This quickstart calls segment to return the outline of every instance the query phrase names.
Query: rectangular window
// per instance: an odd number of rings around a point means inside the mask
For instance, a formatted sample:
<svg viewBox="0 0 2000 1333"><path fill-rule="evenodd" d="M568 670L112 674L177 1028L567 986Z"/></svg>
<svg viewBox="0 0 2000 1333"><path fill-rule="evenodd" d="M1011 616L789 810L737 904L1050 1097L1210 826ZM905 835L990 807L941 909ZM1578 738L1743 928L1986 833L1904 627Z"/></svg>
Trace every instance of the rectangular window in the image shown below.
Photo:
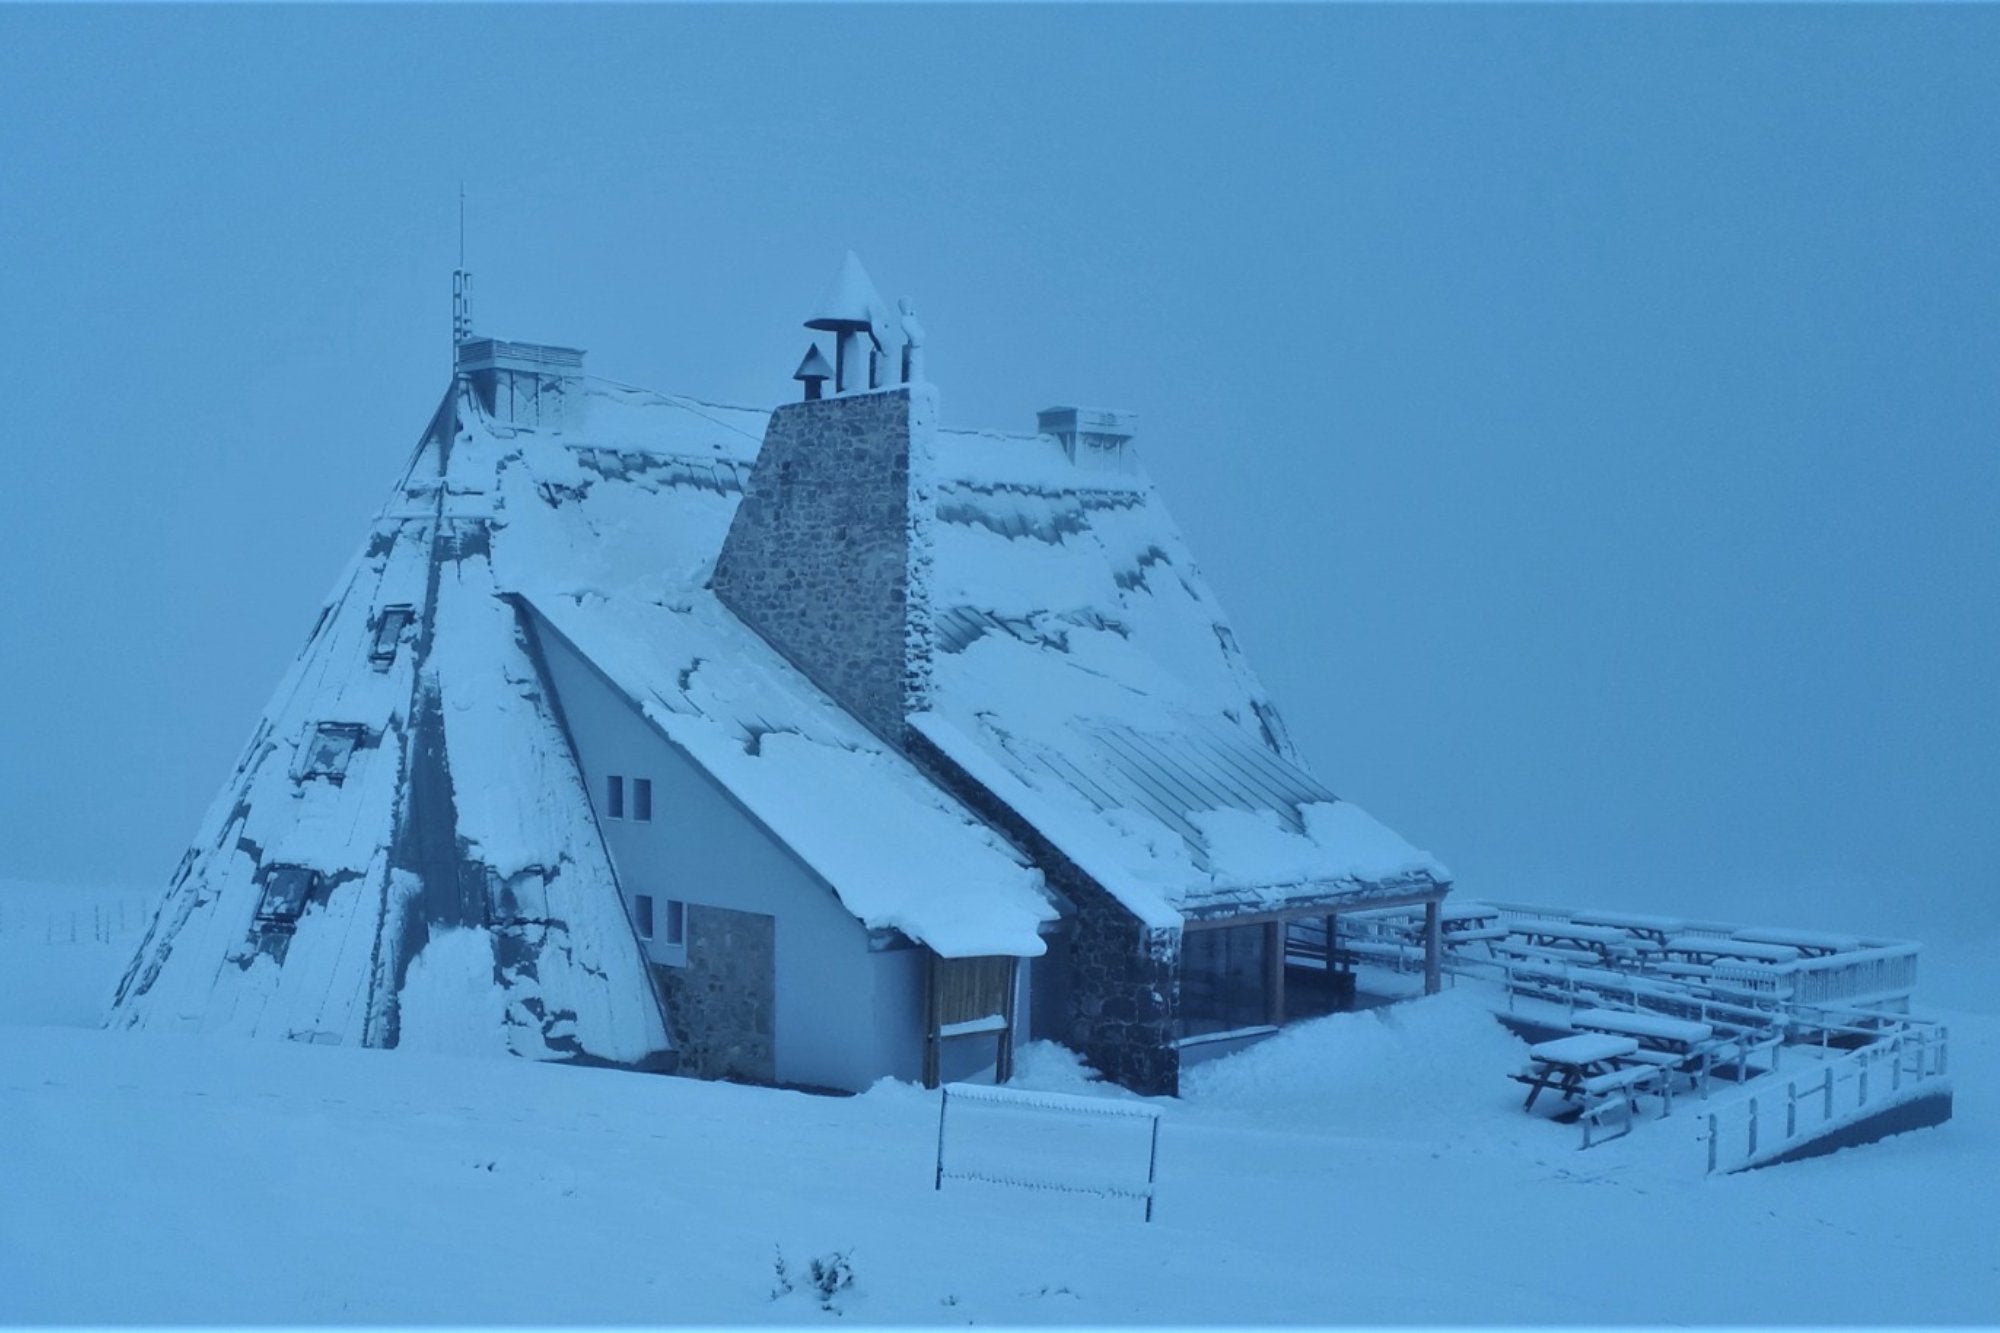
<svg viewBox="0 0 2000 1333"><path fill-rule="evenodd" d="M371 648L370 659L376 665L385 667L393 661L403 633L415 617L413 606L400 604L386 607L379 613Z"/></svg>
<svg viewBox="0 0 2000 1333"><path fill-rule="evenodd" d="M633 786L633 819L640 821L650 821L652 817L652 784L649 778L635 778Z"/></svg>
<svg viewBox="0 0 2000 1333"><path fill-rule="evenodd" d="M263 889L256 915L259 924L287 931L294 926L320 881L318 872L295 865L274 865L265 870Z"/></svg>
<svg viewBox="0 0 2000 1333"><path fill-rule="evenodd" d="M323 777L338 785L343 781L352 753L362 740L363 728L356 724L318 723L308 741L300 773L300 779Z"/></svg>
<svg viewBox="0 0 2000 1333"><path fill-rule="evenodd" d="M1187 1037L1233 1031L1270 1024L1272 1015L1270 963L1266 926L1257 924L1186 930L1183 935L1181 965L1181 1032Z"/></svg>
<svg viewBox="0 0 2000 1333"><path fill-rule="evenodd" d="M607 790L606 809L607 817L614 819L623 819L625 815L624 794L624 781L621 775L609 775L607 779Z"/></svg>
<svg viewBox="0 0 2000 1333"><path fill-rule="evenodd" d="M634 895L634 915L637 932L642 939L653 939L654 927L653 898L649 895Z"/></svg>
<svg viewBox="0 0 2000 1333"><path fill-rule="evenodd" d="M669 945L678 946L685 946L685 903L679 900L667 900L665 904L665 929L664 942Z"/></svg>

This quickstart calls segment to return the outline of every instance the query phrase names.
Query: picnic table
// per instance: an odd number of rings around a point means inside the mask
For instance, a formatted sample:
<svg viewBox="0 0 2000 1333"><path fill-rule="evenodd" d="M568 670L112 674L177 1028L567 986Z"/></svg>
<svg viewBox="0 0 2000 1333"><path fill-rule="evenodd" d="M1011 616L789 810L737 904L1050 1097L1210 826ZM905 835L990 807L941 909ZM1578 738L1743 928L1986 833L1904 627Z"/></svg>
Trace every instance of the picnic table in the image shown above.
<svg viewBox="0 0 2000 1333"><path fill-rule="evenodd" d="M1552 920L1519 920L1507 927L1510 934L1519 937L1533 948L1591 954L1598 960L1608 961L1629 956L1637 951L1637 943L1629 933L1619 928Z"/></svg>
<svg viewBox="0 0 2000 1333"><path fill-rule="evenodd" d="M1797 961L1802 954L1799 948L1789 945L1768 943L1743 939L1712 936L1683 935L1667 940L1665 953L1696 963L1712 963L1718 960L1740 960L1774 965Z"/></svg>
<svg viewBox="0 0 2000 1333"><path fill-rule="evenodd" d="M1857 937L1838 934L1803 930L1785 930L1765 928L1750 928L1734 931L1731 938L1740 941L1792 947L1798 950L1807 957L1821 957L1839 953L1856 951L1863 947L1863 942Z"/></svg>
<svg viewBox="0 0 2000 1333"><path fill-rule="evenodd" d="M1686 933L1686 922L1679 918L1633 913L1605 912L1574 913L1570 919L1576 924L1622 929L1639 938L1663 946L1669 938Z"/></svg>
<svg viewBox="0 0 2000 1333"><path fill-rule="evenodd" d="M1523 1109L1530 1110L1544 1088L1554 1086L1566 1102L1634 1083L1652 1072L1649 1068L1621 1068L1621 1062L1640 1050L1637 1039L1627 1036L1586 1033L1539 1043L1529 1048L1530 1069L1511 1077L1530 1086Z"/></svg>
<svg viewBox="0 0 2000 1333"><path fill-rule="evenodd" d="M1640 1047L1625 1062L1650 1064L1688 1076L1691 1085L1706 1089L1716 1028L1708 1022L1677 1018L1668 1015L1595 1008L1577 1011L1570 1021L1580 1032L1632 1037Z"/></svg>

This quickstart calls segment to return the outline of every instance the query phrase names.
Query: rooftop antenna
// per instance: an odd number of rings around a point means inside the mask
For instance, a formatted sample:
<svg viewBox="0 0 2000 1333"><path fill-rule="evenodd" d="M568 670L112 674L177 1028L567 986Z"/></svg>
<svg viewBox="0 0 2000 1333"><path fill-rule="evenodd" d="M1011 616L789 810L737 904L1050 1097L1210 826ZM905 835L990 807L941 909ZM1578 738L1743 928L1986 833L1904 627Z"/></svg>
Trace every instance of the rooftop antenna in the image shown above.
<svg viewBox="0 0 2000 1333"><path fill-rule="evenodd" d="M461 181L459 192L459 229L458 266L453 275L453 332L454 364L458 347L472 337L471 275L465 266L465 192Z"/></svg>

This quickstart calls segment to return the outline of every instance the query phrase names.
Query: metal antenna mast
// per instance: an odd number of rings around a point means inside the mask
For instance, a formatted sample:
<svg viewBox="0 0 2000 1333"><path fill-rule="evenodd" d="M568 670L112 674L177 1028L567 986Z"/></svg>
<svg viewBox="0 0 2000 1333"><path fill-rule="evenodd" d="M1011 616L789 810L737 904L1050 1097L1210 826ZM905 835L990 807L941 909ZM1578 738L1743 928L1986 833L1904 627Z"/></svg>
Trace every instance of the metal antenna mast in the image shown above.
<svg viewBox="0 0 2000 1333"><path fill-rule="evenodd" d="M459 245L458 266L453 275L453 344L455 365L457 347L472 336L471 275L465 266L465 192L461 181L459 193Z"/></svg>

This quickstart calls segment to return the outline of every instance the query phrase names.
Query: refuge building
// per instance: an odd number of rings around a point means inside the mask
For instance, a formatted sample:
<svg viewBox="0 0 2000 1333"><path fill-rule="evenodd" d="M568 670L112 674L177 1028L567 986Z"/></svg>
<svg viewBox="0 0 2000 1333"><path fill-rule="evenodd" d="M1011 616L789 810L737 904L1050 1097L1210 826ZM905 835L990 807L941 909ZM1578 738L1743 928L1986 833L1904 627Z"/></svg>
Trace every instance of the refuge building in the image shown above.
<svg viewBox="0 0 2000 1333"><path fill-rule="evenodd" d="M1058 406L1022 433L945 429L910 304L888 307L851 254L811 316L800 399L763 412L592 380L577 350L483 338L456 312L452 385L217 798L116 994L113 1024L593 1062L817 1088L859 1089L879 1078L1007 1077L1017 1042L1051 1036L1136 1091L1174 1093L1183 1060L1267 1034L1288 1016L1287 932L1353 909L1424 903L1432 987L1446 871L1309 774L1138 459L1130 413Z"/></svg>

